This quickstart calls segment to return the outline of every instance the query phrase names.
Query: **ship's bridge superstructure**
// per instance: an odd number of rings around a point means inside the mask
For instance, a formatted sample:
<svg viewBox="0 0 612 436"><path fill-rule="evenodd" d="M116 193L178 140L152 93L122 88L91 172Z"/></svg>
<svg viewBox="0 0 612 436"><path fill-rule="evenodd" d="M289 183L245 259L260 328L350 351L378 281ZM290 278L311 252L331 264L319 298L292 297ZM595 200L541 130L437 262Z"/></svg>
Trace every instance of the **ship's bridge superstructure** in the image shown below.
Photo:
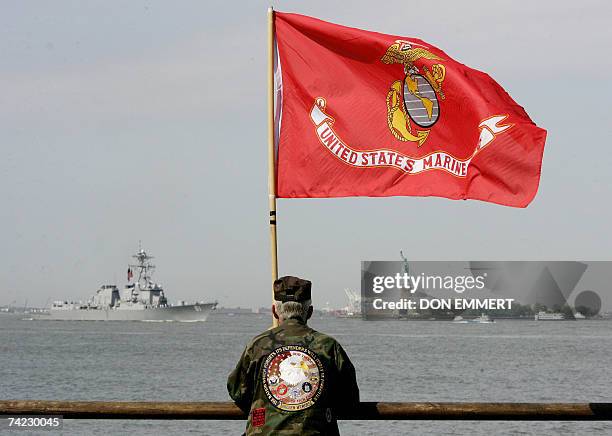
<svg viewBox="0 0 612 436"><path fill-rule="evenodd" d="M93 297L91 303L92 306L102 308L113 307L117 304L120 299L119 290L116 285L102 285L97 291Z"/></svg>

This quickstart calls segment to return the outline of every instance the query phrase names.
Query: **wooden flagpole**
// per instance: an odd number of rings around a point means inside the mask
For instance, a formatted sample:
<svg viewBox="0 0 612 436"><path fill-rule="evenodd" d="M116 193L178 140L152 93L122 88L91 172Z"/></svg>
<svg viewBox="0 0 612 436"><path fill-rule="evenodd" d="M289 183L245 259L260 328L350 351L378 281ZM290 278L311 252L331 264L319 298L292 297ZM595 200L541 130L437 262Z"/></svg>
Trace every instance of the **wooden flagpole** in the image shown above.
<svg viewBox="0 0 612 436"><path fill-rule="evenodd" d="M275 93L274 80L274 12L272 7L268 7L268 12L268 179L269 201L270 227L270 242L272 285L272 305L274 301L273 283L278 277L277 244L276 209L276 171L275 152L274 97ZM272 315L272 327L276 327L279 323Z"/></svg>

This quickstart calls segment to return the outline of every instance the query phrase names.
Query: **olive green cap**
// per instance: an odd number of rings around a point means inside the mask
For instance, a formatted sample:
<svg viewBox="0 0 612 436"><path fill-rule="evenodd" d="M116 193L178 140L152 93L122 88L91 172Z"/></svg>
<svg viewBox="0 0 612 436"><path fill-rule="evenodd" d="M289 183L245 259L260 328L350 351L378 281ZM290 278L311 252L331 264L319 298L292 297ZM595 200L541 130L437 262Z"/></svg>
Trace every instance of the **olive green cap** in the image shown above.
<svg viewBox="0 0 612 436"><path fill-rule="evenodd" d="M299 302L303 302L311 299L311 282L294 276L285 276L278 279L274 283L274 299L283 302L294 301Z"/></svg>

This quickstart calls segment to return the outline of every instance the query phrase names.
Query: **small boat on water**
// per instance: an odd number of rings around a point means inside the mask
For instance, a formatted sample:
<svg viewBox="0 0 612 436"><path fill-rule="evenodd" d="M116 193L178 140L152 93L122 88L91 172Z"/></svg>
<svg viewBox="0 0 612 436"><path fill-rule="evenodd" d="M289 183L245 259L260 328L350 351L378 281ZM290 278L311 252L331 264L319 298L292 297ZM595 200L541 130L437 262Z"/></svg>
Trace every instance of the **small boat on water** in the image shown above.
<svg viewBox="0 0 612 436"><path fill-rule="evenodd" d="M496 322L487 315L485 314L480 314L482 315L478 317L473 319L464 319L464 318L460 316L456 316L453 320L454 323L471 324L488 324Z"/></svg>
<svg viewBox="0 0 612 436"><path fill-rule="evenodd" d="M556 313L549 313L542 311L541 311L536 314L535 313L534 319L537 321L556 321L565 320L565 315L562 313L554 312Z"/></svg>

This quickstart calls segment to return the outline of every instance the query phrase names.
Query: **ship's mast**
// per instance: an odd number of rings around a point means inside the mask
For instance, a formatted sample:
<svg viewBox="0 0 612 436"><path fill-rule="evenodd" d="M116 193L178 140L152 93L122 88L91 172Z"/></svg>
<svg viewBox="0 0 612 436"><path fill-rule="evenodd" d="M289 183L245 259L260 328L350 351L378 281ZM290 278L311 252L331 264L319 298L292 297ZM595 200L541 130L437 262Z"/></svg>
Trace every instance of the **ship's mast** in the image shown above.
<svg viewBox="0 0 612 436"><path fill-rule="evenodd" d="M153 256L149 256L141 247L139 252L131 257L137 259L138 264L130 264L129 266L132 268L138 268L138 281L139 288L144 289L152 287L153 284L151 280L152 275L156 265L151 264L149 260L154 258Z"/></svg>

